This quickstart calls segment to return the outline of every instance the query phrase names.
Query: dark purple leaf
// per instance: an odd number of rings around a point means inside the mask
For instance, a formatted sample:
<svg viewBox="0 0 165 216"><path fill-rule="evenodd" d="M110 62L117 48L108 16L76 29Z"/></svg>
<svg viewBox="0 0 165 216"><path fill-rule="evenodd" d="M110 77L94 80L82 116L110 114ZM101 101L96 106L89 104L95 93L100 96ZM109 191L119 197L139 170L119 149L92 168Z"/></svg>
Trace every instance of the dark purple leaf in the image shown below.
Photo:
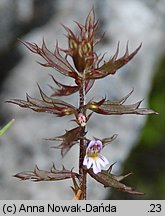
<svg viewBox="0 0 165 216"><path fill-rule="evenodd" d="M73 86L65 85L59 82L51 75L52 78L55 83L59 88L60 89L57 89L49 85L54 92L51 96L53 97L54 96L67 96L72 94L78 91L79 89L79 87L77 86Z"/></svg>
<svg viewBox="0 0 165 216"><path fill-rule="evenodd" d="M117 59L118 54L119 50L119 43L116 52L112 58L107 62L104 63L101 67L95 68L92 70L88 70L90 71L86 73L86 79L99 79L107 76L111 74L111 75L116 73L116 71L126 64L136 55L140 48L141 48L142 44L140 44L138 48L131 53L129 55L128 47L128 43L127 45L125 53L121 58Z"/></svg>
<svg viewBox="0 0 165 216"><path fill-rule="evenodd" d="M75 128L74 128L65 132L66 133L62 135L57 137L48 139L49 140L62 141L62 143L61 144L57 146L53 146L53 148L56 148L61 149L61 155L63 156L70 150L72 146L78 143L78 139L79 140L85 136L85 135L82 128L81 127L77 127Z"/></svg>
<svg viewBox="0 0 165 216"><path fill-rule="evenodd" d="M100 183L104 185L104 187L111 187L116 189L122 192L126 192L130 194L138 195L142 195L145 193L137 191L133 188L125 185L126 184L121 183L120 181L132 174L133 173L131 173L124 175L118 176L111 174L112 166L115 164L112 164L107 170L103 170L99 173L95 174L92 169L88 169L87 171L92 178L93 178Z"/></svg>
<svg viewBox="0 0 165 216"><path fill-rule="evenodd" d="M140 104L141 104L142 100L130 105L123 105L123 104L126 100L131 94L133 91L133 89L130 93L118 101L112 101L104 99L100 101L102 101L102 103L98 102L92 101L89 102L86 107L91 110L99 114L108 115L114 115L131 114L143 115L152 114L158 114L158 113L150 109L143 108L139 108Z"/></svg>
<svg viewBox="0 0 165 216"><path fill-rule="evenodd" d="M13 176L23 180L29 180L37 182L40 181L55 181L62 180L70 178L79 178L79 174L76 173L71 170L71 171L64 168L64 166L62 170L58 170L56 169L54 163L53 165L50 170L50 171L41 170L36 166L34 170L35 171L27 171L21 172Z"/></svg>
<svg viewBox="0 0 165 216"><path fill-rule="evenodd" d="M61 116L76 114L77 111L75 107L68 103L64 101L58 99L54 99L50 97L49 97L44 93L43 92L39 86L40 85L38 85L40 92L40 93L42 100L33 98L31 97L27 94L27 98L26 102L25 100L16 99L8 100L7 102L16 104L20 106L20 107L29 108L37 112L45 112L57 115L58 117Z"/></svg>
<svg viewBox="0 0 165 216"><path fill-rule="evenodd" d="M60 53L59 48L57 43L56 45L55 52L53 53L47 49L46 45L44 41L44 40L41 48L36 44L35 43L31 43L23 41L20 40L20 42L24 44L29 50L36 54L38 54L43 57L46 61L48 63L40 63L42 66L55 68L57 71L64 75L69 76L75 79L77 78L77 74L73 67L70 64L67 60L67 59L63 57Z"/></svg>

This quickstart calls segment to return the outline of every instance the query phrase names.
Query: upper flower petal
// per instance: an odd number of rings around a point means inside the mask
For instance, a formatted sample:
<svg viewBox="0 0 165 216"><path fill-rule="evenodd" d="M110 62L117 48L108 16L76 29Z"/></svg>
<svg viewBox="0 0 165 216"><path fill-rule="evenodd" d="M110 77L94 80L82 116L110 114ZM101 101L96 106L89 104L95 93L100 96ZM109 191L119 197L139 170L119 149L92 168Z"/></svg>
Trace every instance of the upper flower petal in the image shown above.
<svg viewBox="0 0 165 216"><path fill-rule="evenodd" d="M95 145L95 140L91 140L89 143L87 149L87 153L88 151L91 147Z"/></svg>
<svg viewBox="0 0 165 216"><path fill-rule="evenodd" d="M87 152L94 146L98 146L98 150L101 151L102 150L102 146L103 146L101 141L99 140L91 140L89 143L87 148Z"/></svg>
<svg viewBox="0 0 165 216"><path fill-rule="evenodd" d="M102 143L100 140L96 140L95 143L96 144L99 151L103 150L102 149L103 144Z"/></svg>

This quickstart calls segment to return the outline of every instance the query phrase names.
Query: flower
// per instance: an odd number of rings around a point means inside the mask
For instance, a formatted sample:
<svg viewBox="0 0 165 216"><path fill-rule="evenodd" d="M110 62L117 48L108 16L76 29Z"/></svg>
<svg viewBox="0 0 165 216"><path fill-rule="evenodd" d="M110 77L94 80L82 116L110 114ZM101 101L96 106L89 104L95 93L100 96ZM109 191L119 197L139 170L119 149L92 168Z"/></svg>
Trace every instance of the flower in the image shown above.
<svg viewBox="0 0 165 216"><path fill-rule="evenodd" d="M101 149L102 151L103 146L102 142L99 140L94 140L90 141L86 150L86 154L84 158L83 165L85 165L87 168L88 169L92 167L93 168L93 172L96 174L100 172L101 172L101 166L104 167L109 164L109 162L104 156L100 154Z"/></svg>
<svg viewBox="0 0 165 216"><path fill-rule="evenodd" d="M78 123L82 126L80 127L85 127L86 123L87 120L85 115L81 113L79 113L77 119Z"/></svg>

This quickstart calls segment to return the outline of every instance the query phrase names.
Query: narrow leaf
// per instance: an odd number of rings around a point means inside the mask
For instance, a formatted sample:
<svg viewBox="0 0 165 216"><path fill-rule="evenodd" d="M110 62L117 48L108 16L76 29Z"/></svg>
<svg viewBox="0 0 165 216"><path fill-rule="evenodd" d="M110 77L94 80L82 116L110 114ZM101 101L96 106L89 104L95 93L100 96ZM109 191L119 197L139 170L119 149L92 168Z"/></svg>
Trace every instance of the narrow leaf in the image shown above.
<svg viewBox="0 0 165 216"><path fill-rule="evenodd" d="M60 89L57 89L53 87L50 85L49 84L50 88L55 92L50 96L54 97L52 96L67 96L72 94L78 91L79 89L79 87L77 86L73 86L65 85L59 82L51 75L52 78L55 83L59 88Z"/></svg>
<svg viewBox="0 0 165 216"><path fill-rule="evenodd" d="M91 110L99 114L108 115L114 115L131 114L143 115L152 114L158 114L158 113L150 109L144 108L139 108L140 105L143 100L137 102L133 104L127 105L123 105L123 104L132 93L134 91L132 90L129 94L125 96L118 101L113 101L107 100L105 99L98 102L92 101L91 101L88 103L86 108ZM102 102L102 103L99 102L103 101Z"/></svg>
<svg viewBox="0 0 165 216"><path fill-rule="evenodd" d="M104 185L104 187L111 187L116 189L122 192L126 192L130 194L139 195L143 195L144 193L137 191L134 188L127 186L124 184L120 182L122 180L128 176L132 174L133 173L126 174L128 175L116 176L110 173L111 170L113 165L106 170L102 170L100 173L96 174L94 173L92 169L88 169L87 171L92 178L93 178L100 183Z"/></svg>
<svg viewBox="0 0 165 216"><path fill-rule="evenodd" d="M83 199L82 192L82 191L79 186L75 178L72 178L73 184L73 186L71 186L72 191L73 189L74 194L74 198L72 199L77 200L82 200Z"/></svg>
<svg viewBox="0 0 165 216"><path fill-rule="evenodd" d="M86 135L83 132L82 128L81 127L77 127L75 128L74 128L65 132L66 133L62 135L57 137L48 139L49 140L62 141L62 143L61 144L57 146L53 146L53 148L56 148L61 149L61 155L64 156L71 148L71 147L77 143L79 139L84 137Z"/></svg>
<svg viewBox="0 0 165 216"><path fill-rule="evenodd" d="M14 123L15 119L13 119L9 121L0 131L0 137L10 128L13 123Z"/></svg>
<svg viewBox="0 0 165 216"><path fill-rule="evenodd" d="M72 178L79 178L79 174L76 173L71 170L71 171L64 168L64 166L62 170L58 170L56 169L54 163L53 165L49 171L41 170L40 170L37 165L34 170L35 171L27 171L21 172L13 176L23 180L30 180L35 182L42 181L55 181L67 179Z"/></svg>
<svg viewBox="0 0 165 216"><path fill-rule="evenodd" d="M38 86L40 91L40 93L42 100L41 99L37 99L32 97L27 94L27 101L18 99L14 99L6 101L6 102L13 103L20 106L20 107L29 108L37 112L44 112L54 114L58 116L58 117L68 115L76 114L77 110L75 107L68 103L64 101L58 99L54 99L50 97L47 96L41 89L38 84Z"/></svg>
<svg viewBox="0 0 165 216"><path fill-rule="evenodd" d="M67 60L67 59L63 57L60 53L59 48L57 43L56 45L55 52L53 53L47 49L44 39L43 42L41 49L37 44L24 41L20 40L20 42L24 44L29 50L36 54L38 54L46 60L46 64L39 63L42 65L42 66L55 68L57 71L66 76L69 76L76 79L77 78L77 74L73 67L70 64Z"/></svg>
<svg viewBox="0 0 165 216"><path fill-rule="evenodd" d="M140 44L138 48L131 53L129 55L128 47L128 43L127 45L125 53L121 58L117 59L118 54L119 50L119 43L116 52L112 58L107 62L104 63L101 67L95 68L92 70L86 73L86 79L99 79L107 76L111 74L111 75L115 74L117 70L124 66L126 64L136 55L140 48L141 48L142 44Z"/></svg>
<svg viewBox="0 0 165 216"><path fill-rule="evenodd" d="M103 144L103 148L104 147L109 144L111 144L111 142L115 140L117 138L118 134L114 134L114 135L108 138L105 138L101 140Z"/></svg>

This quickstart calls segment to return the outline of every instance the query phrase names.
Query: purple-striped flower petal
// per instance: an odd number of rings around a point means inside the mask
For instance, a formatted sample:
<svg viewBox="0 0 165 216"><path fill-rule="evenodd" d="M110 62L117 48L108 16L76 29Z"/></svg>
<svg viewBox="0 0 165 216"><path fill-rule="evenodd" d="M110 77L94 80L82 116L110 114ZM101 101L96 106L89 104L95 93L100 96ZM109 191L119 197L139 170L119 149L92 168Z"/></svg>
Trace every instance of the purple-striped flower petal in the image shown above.
<svg viewBox="0 0 165 216"><path fill-rule="evenodd" d="M109 161L104 156L100 154L100 152L102 149L102 142L99 140L94 140L90 141L87 148L85 157L84 158L83 165L87 167L87 169L92 168L93 168L93 172L96 174L100 172L101 172L101 167L104 167L109 164Z"/></svg>

